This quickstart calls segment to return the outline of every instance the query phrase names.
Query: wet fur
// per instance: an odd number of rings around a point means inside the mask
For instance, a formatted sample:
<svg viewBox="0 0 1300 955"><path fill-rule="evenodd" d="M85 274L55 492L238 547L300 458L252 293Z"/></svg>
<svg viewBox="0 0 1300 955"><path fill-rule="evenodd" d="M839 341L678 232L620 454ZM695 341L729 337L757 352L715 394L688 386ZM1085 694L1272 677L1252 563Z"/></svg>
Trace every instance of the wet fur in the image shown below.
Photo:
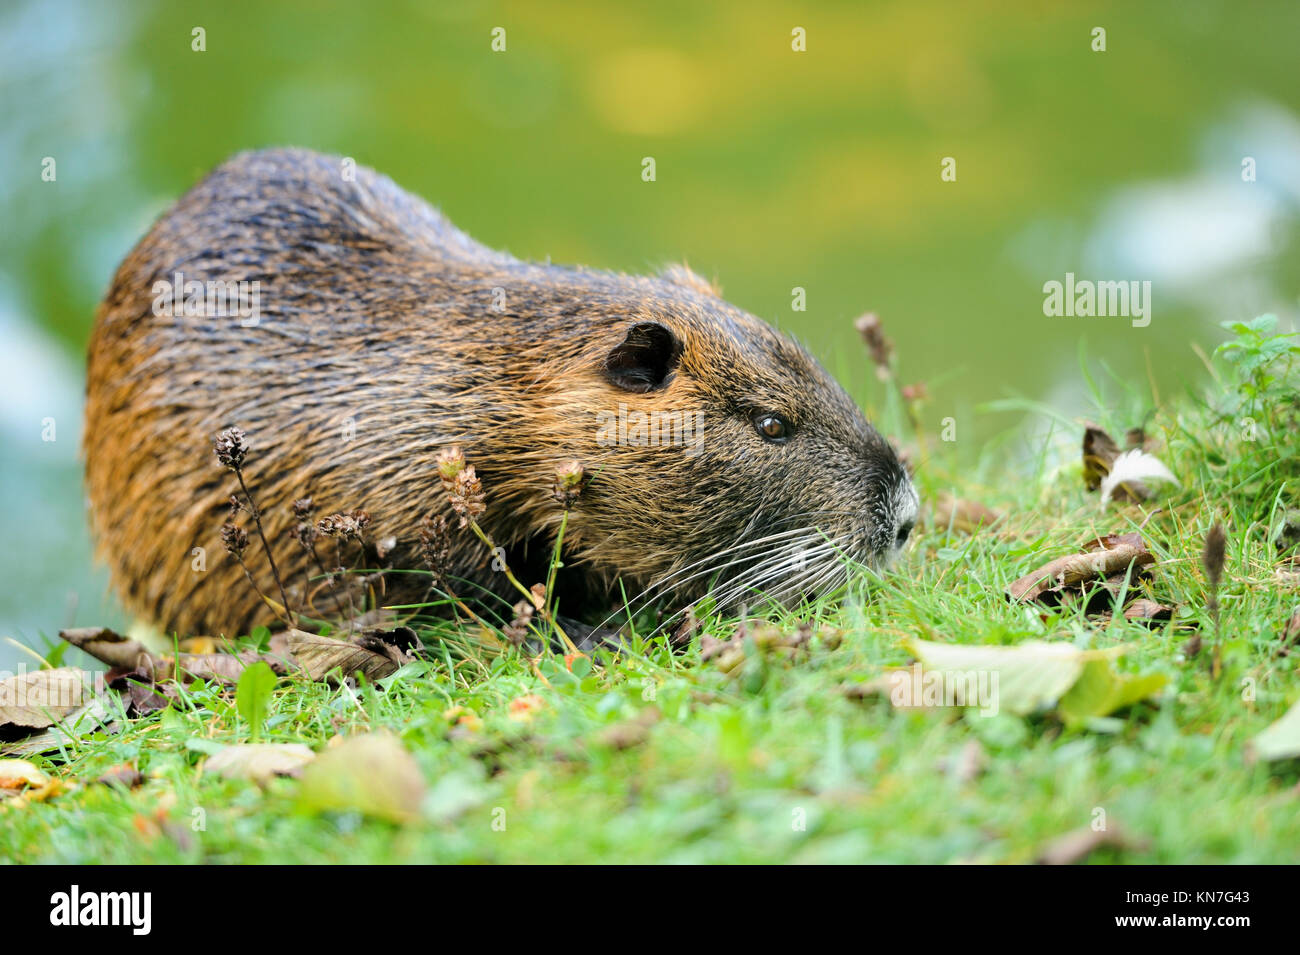
<svg viewBox="0 0 1300 955"><path fill-rule="evenodd" d="M521 562L544 563L562 514L550 491L556 465L577 458L594 477L570 520L564 544L572 593L606 594L617 576L632 594L691 566L673 596L686 600L705 591L715 554L741 543L724 578L746 571L767 589L836 583L843 561L823 545L832 538L843 554L871 562L889 553L916 497L893 452L838 384L798 344L718 297L710 285L681 267L655 278L523 262L475 243L422 201L363 167L345 182L341 160L298 149L240 154L207 176L166 214L123 262L99 311L90 345L84 449L92 525L98 548L127 607L171 631L234 634L271 619L218 541L235 480L213 460L210 439L228 425L244 428L251 446L247 470L286 584L297 590L309 569L292 533L291 500L311 494L319 513L363 507L374 516L369 538L397 537L394 566L420 568L416 542L422 517L446 506L434 464L439 450L458 443L478 470L488 497L483 526ZM189 280L260 281L260 324L244 328L238 319L155 316L153 284L179 271ZM599 447L596 412L628 409L705 411L702 447ZM665 378L642 393L619 386L608 363L637 325L667 329L676 345ZM453 531L453 573L514 600L483 546L467 531ZM748 548L742 543L806 525L801 546L818 557L813 568L772 559L797 536ZM751 420L759 411L779 411L796 425L786 445L763 442ZM390 574L389 601L421 597L428 580ZM276 593L255 536L246 558L266 594ZM206 551L206 571L194 570L194 548ZM504 289L504 310L492 310L495 288ZM343 441L346 420L355 421L355 439Z"/></svg>

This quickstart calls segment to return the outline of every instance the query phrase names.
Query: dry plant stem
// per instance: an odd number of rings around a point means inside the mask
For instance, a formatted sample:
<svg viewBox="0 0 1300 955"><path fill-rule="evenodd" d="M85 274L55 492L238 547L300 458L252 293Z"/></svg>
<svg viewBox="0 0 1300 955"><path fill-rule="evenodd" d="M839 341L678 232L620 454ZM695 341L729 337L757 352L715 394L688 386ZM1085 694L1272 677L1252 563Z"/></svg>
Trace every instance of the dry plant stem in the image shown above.
<svg viewBox="0 0 1300 955"><path fill-rule="evenodd" d="M560 626L543 601L542 606L537 606L537 601L534 594L517 579L507 564L503 560L502 565L505 574L510 583L529 601L536 607L546 621L559 636L570 653L581 654L577 647ZM488 547L490 552L496 553L497 548L495 542L482 529L476 521L469 519L469 525L482 542Z"/></svg>
<svg viewBox="0 0 1300 955"><path fill-rule="evenodd" d="M335 537L336 565L338 574L341 578L345 576L346 571L342 556L342 545L340 539ZM349 614L353 621L358 617L355 604L350 587L344 580L344 591L347 598Z"/></svg>
<svg viewBox="0 0 1300 955"><path fill-rule="evenodd" d="M321 575L327 582L339 616L343 616L344 610L337 592L337 583L333 574L328 574L314 544L309 548L304 546L315 563Z"/></svg>
<svg viewBox="0 0 1300 955"><path fill-rule="evenodd" d="M286 596L282 580L262 525L260 511L246 485L241 467L234 470L255 522L258 534L263 544L266 556L279 590L288 625L292 628L296 626L294 615Z"/></svg>
<svg viewBox="0 0 1300 955"><path fill-rule="evenodd" d="M247 565L242 556L235 557L242 568L246 578L254 590L263 601L269 605L274 604L265 595L255 581ZM289 622L290 628L295 626L294 622ZM284 611L288 612L287 605Z"/></svg>

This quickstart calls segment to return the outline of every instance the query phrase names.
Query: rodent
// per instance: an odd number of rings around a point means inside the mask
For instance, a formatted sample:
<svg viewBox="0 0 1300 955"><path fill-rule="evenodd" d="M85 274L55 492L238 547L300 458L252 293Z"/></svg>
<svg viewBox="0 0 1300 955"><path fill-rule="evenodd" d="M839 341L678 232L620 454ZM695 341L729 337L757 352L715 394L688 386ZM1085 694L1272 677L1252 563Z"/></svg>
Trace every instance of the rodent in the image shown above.
<svg viewBox="0 0 1300 955"><path fill-rule="evenodd" d="M591 480L567 520L563 574L585 594L632 595L655 584L681 602L704 594L712 580L729 599L748 596L747 583L787 600L843 582L845 556L875 565L890 558L904 542L916 515L917 495L895 452L836 381L795 341L722 299L712 285L680 266L653 277L526 262L482 246L388 178L347 161L297 148L240 153L208 175L166 212L122 262L97 313L89 345L84 452L91 523L97 548L127 609L172 633L234 635L275 619L219 544L233 484L212 459L212 436L231 425L244 429L252 448L247 468L274 556L289 586L313 572L294 538L290 501L310 494L319 512L364 508L374 517L370 537L397 539L386 558L396 568L421 569L417 540L422 518L448 507L435 464L440 450L459 445L483 482L488 504L480 522L519 565L546 564L563 511L551 493L556 465L579 460ZM258 282L257 316L186 315L169 308L165 287L179 272L185 281ZM456 529L450 556L451 573L510 601L517 600L478 538ZM669 440L653 443L635 428L636 412L657 413ZM399 573L388 601L425 593L427 577ZM256 536L247 560L264 593L276 593Z"/></svg>

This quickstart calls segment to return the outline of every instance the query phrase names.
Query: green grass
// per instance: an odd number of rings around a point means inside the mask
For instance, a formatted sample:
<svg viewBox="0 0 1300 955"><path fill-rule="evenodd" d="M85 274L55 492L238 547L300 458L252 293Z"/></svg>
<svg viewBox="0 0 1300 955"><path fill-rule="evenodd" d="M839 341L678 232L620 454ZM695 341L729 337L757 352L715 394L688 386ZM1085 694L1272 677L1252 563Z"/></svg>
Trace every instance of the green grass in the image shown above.
<svg viewBox="0 0 1300 955"><path fill-rule="evenodd" d="M1056 836L1088 826L1100 808L1130 836L1128 846L1101 848L1090 862L1292 862L1300 839L1296 762L1250 763L1245 744L1284 712L1297 695L1294 657L1278 656L1280 631L1300 600L1296 584L1281 575L1271 536L1285 507L1295 504L1295 376L1277 371L1289 358L1225 368L1210 405L1183 398L1147 422L1182 487L1148 505L1102 508L1082 486L1077 460L1059 466L1044 452L1031 470L1008 477L1002 450L960 468L936 454L917 473L924 498L951 490L1003 511L1004 523L970 536L924 527L897 568L878 581L859 580L845 597L797 614L843 633L839 644L816 637L807 653L791 661L754 650L731 674L700 658L699 646L676 656L655 639L618 658L599 652L590 671L576 677L553 657L537 673L521 655L458 657L437 647L449 624L425 632L434 652L374 685L347 688L282 678L269 701L262 741L304 742L322 752L333 736L387 728L411 752L429 788L419 820L401 826L349 812L308 813L299 808L299 780L277 778L265 788L204 773L201 739L235 744L252 738L231 693L195 683L175 706L35 760L53 776L89 781L114 764L133 762L147 777L134 791L86 784L42 803L0 810L0 858L48 862L1029 862ZM854 700L842 690L911 660L903 641L914 637L970 643L1064 640L1086 648L1130 647L1117 668L1169 677L1162 695L1083 730L1066 729L1053 715L982 717L961 709L899 710L881 695ZM1173 620L1158 627L1008 603L1004 585L1097 535L1139 526L1160 563L1148 591L1177 609ZM1222 674L1210 673L1215 637L1199 558L1204 535L1217 520L1229 530L1222 600ZM608 728L635 719L653 704L662 714L640 741L618 749ZM1121 395L1104 424L1121 433L1149 398ZM973 779L944 770L974 740L987 763ZM510 701L537 693L545 703L530 720L511 719ZM481 724L453 730L452 706L474 712ZM734 622L707 619L703 631L726 638ZM1194 660L1182 656L1195 627L1205 646ZM1256 442L1241 440L1246 415L1261 426Z"/></svg>

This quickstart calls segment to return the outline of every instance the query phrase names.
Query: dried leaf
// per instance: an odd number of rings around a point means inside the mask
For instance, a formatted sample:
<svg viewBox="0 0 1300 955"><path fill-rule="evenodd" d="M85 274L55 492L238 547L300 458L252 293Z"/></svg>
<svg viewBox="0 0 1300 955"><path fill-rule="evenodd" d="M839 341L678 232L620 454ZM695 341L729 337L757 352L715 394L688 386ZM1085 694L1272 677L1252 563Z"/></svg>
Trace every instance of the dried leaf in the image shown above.
<svg viewBox="0 0 1300 955"><path fill-rule="evenodd" d="M33 671L0 681L0 733L16 727L30 731L46 728L85 706L92 697L91 683L94 677L89 673L73 666Z"/></svg>
<svg viewBox="0 0 1300 955"><path fill-rule="evenodd" d="M1007 592L1010 599L1020 601L1037 600L1051 605L1059 602L1063 592L1069 590L1081 591L1080 584L1124 573L1132 565L1135 569L1154 564L1155 560L1139 534L1107 535L1090 543L1087 551L1058 558L1008 585Z"/></svg>
<svg viewBox="0 0 1300 955"><path fill-rule="evenodd" d="M108 628L99 627L61 629L60 635L63 639L95 658L113 667L128 671L137 670L137 660L151 657L144 646L137 641L131 640Z"/></svg>
<svg viewBox="0 0 1300 955"><path fill-rule="evenodd" d="M1124 608L1123 616L1127 619L1139 622L1150 623L1164 622L1172 619L1173 608L1146 598L1139 597L1135 599Z"/></svg>
<svg viewBox="0 0 1300 955"><path fill-rule="evenodd" d="M96 695L91 697L83 707L61 719L59 723L33 735L25 735L12 742L0 744L0 751L7 755L32 755L54 750L71 744L81 737L99 728L112 714L107 695Z"/></svg>
<svg viewBox="0 0 1300 955"><path fill-rule="evenodd" d="M345 679L359 673L374 681L387 677L398 670L404 661L396 647L377 637L368 640L366 645L351 643L294 629L289 631L288 647L289 651L311 680L319 681L335 670L339 670Z"/></svg>
<svg viewBox="0 0 1300 955"><path fill-rule="evenodd" d="M357 811L369 816L404 824L418 818L425 793L425 782L416 762L396 738L386 733L374 733L349 738L322 753L304 770L299 797L300 804L309 811Z"/></svg>
<svg viewBox="0 0 1300 955"><path fill-rule="evenodd" d="M121 694L127 705L127 715L134 717L144 716L170 706L176 690L173 683L154 683L149 674L136 670L127 672L111 671L106 682L109 688L116 690Z"/></svg>
<svg viewBox="0 0 1300 955"><path fill-rule="evenodd" d="M1094 659L1086 662L1080 675L1068 692L1060 699L1057 709L1066 722L1073 725L1084 725L1090 718L1103 717L1156 695L1168 683L1165 674L1130 675L1116 673L1107 659Z"/></svg>
<svg viewBox="0 0 1300 955"><path fill-rule="evenodd" d="M251 780L263 786L276 776L299 776L306 765L316 759L316 754L306 745L298 743L251 743L227 746L208 758L205 764L205 770L225 778L239 778Z"/></svg>
<svg viewBox="0 0 1300 955"><path fill-rule="evenodd" d="M28 761L15 759L0 759L0 791L16 792L29 787L38 788L45 786L50 782L50 777L36 766Z"/></svg>
<svg viewBox="0 0 1300 955"><path fill-rule="evenodd" d="M1266 762L1300 757L1300 700L1290 707L1284 715L1257 735L1248 743L1247 756L1250 761L1261 760Z"/></svg>
<svg viewBox="0 0 1300 955"><path fill-rule="evenodd" d="M921 673L914 676L906 672L893 678L908 684L895 686L891 701L895 701L901 689L911 702L943 705L949 702L941 692L947 685L960 686L967 697L978 695L978 681L974 693L964 692L972 687L969 676L982 677L993 698L989 700L973 699L965 701L965 705L988 707L1018 715L1026 715L1055 705L1080 676L1087 661L1099 655L1101 651L1082 651L1070 644L1030 641L1013 646L948 644L914 639L905 644L922 664ZM927 699L927 692L935 692L936 700ZM945 679L926 679L931 674Z"/></svg>
<svg viewBox="0 0 1300 955"><path fill-rule="evenodd" d="M1106 431L1094 425L1090 425L1085 430L1082 450L1084 478L1087 489L1091 491L1097 490L1108 473L1120 451L1119 447Z"/></svg>
<svg viewBox="0 0 1300 955"><path fill-rule="evenodd" d="M197 654L180 653L175 658L151 654L143 645L105 627L67 629L60 632L61 637L85 652L117 669L129 672L137 672L151 682L178 679L189 680L200 679L234 685L248 665L263 660L279 675L287 673L289 668L285 661L273 655L262 655L253 650L244 650L237 654L223 653Z"/></svg>

